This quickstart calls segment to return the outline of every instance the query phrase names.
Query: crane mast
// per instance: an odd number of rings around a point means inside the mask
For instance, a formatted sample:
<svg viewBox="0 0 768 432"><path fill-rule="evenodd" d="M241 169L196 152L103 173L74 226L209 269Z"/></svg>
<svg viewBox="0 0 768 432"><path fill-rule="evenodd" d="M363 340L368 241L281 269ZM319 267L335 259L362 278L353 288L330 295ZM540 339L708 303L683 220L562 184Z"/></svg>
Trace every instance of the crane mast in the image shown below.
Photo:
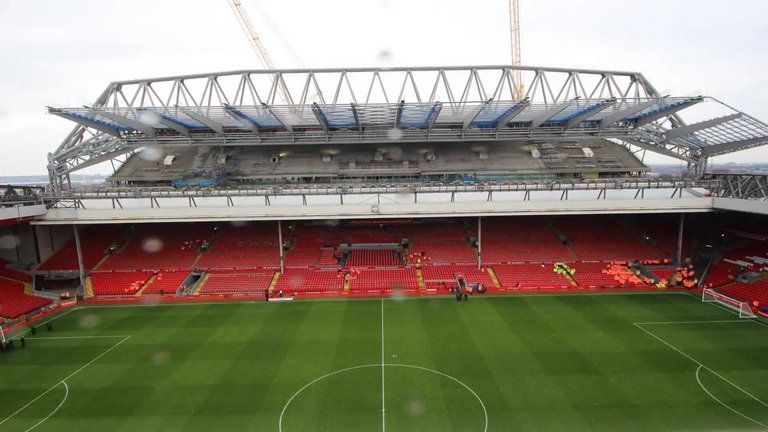
<svg viewBox="0 0 768 432"><path fill-rule="evenodd" d="M511 64L514 66L521 66L521 51L520 28L519 5L519 0L509 0L509 25L510 29L511 57ZM522 99L524 94L524 85L522 81L522 74L520 70L515 70L513 73L513 78L515 86L514 95L518 99Z"/></svg>
<svg viewBox="0 0 768 432"><path fill-rule="evenodd" d="M253 26L251 21L240 0L228 0L232 10L238 20L238 22L248 38L251 45L258 57L260 62L265 69L272 70L276 69L274 64L269 54ZM283 83L278 80L277 92L282 100L290 105L291 101Z"/></svg>

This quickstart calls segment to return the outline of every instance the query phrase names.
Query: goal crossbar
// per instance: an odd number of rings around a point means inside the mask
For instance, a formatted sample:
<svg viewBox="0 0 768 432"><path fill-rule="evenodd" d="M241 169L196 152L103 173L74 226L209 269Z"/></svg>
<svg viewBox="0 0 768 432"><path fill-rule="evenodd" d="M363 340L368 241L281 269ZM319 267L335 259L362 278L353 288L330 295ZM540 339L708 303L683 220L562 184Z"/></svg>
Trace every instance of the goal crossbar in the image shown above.
<svg viewBox="0 0 768 432"><path fill-rule="evenodd" d="M733 311L739 314L739 318L756 318L756 316L753 312L748 302L742 301L726 295L709 288L705 288L702 292L702 302L716 303Z"/></svg>

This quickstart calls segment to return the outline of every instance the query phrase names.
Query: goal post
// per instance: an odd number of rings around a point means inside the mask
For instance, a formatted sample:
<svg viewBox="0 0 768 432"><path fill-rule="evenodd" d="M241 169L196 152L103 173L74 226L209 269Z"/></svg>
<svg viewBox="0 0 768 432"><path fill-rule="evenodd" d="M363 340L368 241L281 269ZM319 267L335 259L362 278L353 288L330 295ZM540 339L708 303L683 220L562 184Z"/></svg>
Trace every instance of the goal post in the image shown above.
<svg viewBox="0 0 768 432"><path fill-rule="evenodd" d="M743 301L733 298L709 288L705 288L702 292L702 302L715 303L734 311L739 314L739 318L756 318L756 316L753 312L748 302Z"/></svg>

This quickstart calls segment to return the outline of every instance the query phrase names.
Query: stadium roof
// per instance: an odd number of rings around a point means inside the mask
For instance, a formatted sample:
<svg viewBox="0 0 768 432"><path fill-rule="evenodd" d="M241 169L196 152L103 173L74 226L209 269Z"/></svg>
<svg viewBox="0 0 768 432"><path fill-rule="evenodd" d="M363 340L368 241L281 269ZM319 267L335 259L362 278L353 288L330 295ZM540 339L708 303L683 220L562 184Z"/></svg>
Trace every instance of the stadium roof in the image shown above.
<svg viewBox="0 0 768 432"><path fill-rule="evenodd" d="M51 177L61 179L73 171L109 160L122 162L137 149L145 146L184 145L227 146L306 144L352 144L364 142L469 142L503 140L547 140L607 138L686 161L701 175L707 158L768 143L768 125L711 97L660 95L641 73L576 69L500 66L396 68L249 70L112 82L92 106L81 107L49 107L49 112L78 124L50 158ZM678 113L683 110L704 104L709 118L688 125Z"/></svg>

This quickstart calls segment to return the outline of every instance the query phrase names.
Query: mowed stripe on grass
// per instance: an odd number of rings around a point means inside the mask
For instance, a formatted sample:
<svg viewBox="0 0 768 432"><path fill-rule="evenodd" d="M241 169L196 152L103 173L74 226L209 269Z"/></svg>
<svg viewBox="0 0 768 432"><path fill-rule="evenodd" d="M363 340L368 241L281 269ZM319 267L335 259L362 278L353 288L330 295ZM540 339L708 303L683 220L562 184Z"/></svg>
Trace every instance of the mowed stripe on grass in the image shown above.
<svg viewBox="0 0 768 432"><path fill-rule="evenodd" d="M110 429L115 430L277 430L280 413L297 390L321 376L350 367L384 363L418 366L448 375L476 392L488 411L488 430L748 430L756 426L707 396L697 383L695 363L638 328L634 323L661 322L643 327L762 400L768 400L768 349L768 329L757 324L729 323L733 315L684 295L592 295L482 297L459 303L449 298L427 298L397 301L349 301L175 305L148 307L84 307L54 321L54 331L38 337L132 335L129 340L67 380L69 394L61 409L34 430ZM471 393L451 379L406 367L385 367L386 427L390 430L483 430L482 409ZM285 411L284 430L382 430L382 368L373 367L335 375L302 391ZM3 419L116 342L101 338L44 340L28 335L28 347L0 357L0 419ZM13 424L22 430L37 423L61 402L61 396L42 399L19 413ZM765 418L758 404L733 399L735 392L707 376L708 388L755 418ZM674 322L725 321L706 325L665 323ZM385 328L382 354L381 321L383 311Z"/></svg>

